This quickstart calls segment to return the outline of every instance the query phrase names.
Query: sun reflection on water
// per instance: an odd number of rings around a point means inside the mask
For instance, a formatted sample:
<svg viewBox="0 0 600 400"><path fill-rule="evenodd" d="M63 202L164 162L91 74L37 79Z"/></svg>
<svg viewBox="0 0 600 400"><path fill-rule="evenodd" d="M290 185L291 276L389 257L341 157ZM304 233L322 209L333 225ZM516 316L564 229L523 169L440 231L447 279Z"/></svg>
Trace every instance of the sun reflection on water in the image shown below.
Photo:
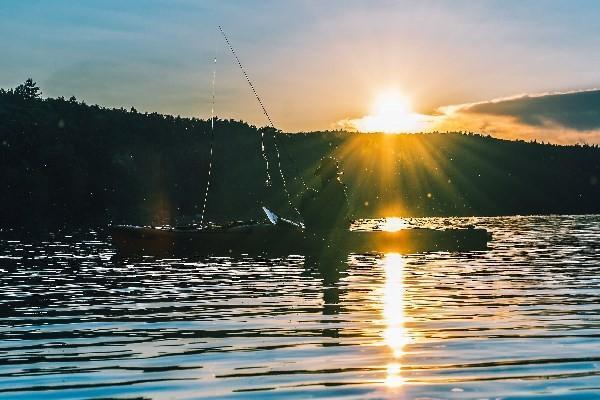
<svg viewBox="0 0 600 400"><path fill-rule="evenodd" d="M383 334L384 341L391 351L394 360L387 365L387 376L385 382L388 387L396 387L401 386L404 382L402 375L401 359L404 353L405 346L410 343L411 339L405 327L404 282L404 260L400 254L394 253L387 253L382 261L385 274L385 284L383 294L383 315L386 328Z"/></svg>
<svg viewBox="0 0 600 400"><path fill-rule="evenodd" d="M408 225L404 219L397 217L387 217L383 223L380 226L383 231L391 232L395 232L406 228Z"/></svg>

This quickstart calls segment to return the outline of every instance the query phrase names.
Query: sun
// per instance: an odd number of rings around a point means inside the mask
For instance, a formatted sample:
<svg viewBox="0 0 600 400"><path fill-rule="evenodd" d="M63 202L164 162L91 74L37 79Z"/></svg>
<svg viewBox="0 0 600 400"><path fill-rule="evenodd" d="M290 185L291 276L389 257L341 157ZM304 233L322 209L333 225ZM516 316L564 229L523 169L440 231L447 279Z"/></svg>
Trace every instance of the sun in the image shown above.
<svg viewBox="0 0 600 400"><path fill-rule="evenodd" d="M380 94L375 101L370 114L362 118L353 121L357 130L361 132L405 133L416 132L422 130L426 123L424 116L413 112L411 108L410 100L396 91L388 90Z"/></svg>

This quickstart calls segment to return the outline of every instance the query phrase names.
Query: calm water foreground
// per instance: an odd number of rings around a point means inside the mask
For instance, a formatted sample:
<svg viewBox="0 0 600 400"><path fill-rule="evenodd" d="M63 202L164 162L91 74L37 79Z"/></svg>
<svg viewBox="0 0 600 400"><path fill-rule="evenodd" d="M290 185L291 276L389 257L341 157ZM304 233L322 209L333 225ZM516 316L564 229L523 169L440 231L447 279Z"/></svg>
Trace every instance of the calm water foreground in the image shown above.
<svg viewBox="0 0 600 400"><path fill-rule="evenodd" d="M236 258L113 260L114 250L106 238L96 233L57 235L45 242L0 241L0 399L143 398L277 398L281 397L428 398L600 398L600 216L482 218L467 220L494 231L490 251L462 253L330 255L317 259L294 256L276 259ZM434 225L461 224L466 220L428 219L413 223Z"/></svg>

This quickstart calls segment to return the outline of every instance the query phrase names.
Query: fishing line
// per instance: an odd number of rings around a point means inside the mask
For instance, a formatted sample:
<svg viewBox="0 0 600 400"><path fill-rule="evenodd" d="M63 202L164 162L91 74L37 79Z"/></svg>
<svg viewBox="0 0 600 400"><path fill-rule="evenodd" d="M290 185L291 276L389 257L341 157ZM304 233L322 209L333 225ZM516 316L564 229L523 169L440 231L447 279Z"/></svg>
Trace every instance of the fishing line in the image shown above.
<svg viewBox="0 0 600 400"><path fill-rule="evenodd" d="M213 59L212 89L211 121L211 135L209 149L209 161L207 177L207 182L205 191L200 225L203 226L206 210L209 191L211 183L212 168L213 162L213 154L215 131L214 127L215 123L215 96L216 74L216 65L217 61L216 52L216 40L215 42L215 55Z"/></svg>
<svg viewBox="0 0 600 400"><path fill-rule="evenodd" d="M262 101L249 78L241 62L234 49L230 43L228 38L221 26L218 26L219 31L221 32L230 50L234 56L245 78L257 100L273 131L273 142L276 153L279 173L283 184L283 188L287 198L287 202L300 218L302 219L300 212L291 200L291 196L287 188L287 183L282 169L280 152L276 137L276 129ZM266 183L269 187L271 179L269 172L268 158L266 154L264 143L264 130L261 130L261 146L262 154L267 166L267 179Z"/></svg>
<svg viewBox="0 0 600 400"><path fill-rule="evenodd" d="M245 78L263 111L269 122L272 127L274 127L273 123L262 102L250 79L243 66L234 49L230 43L227 36L220 25L218 28L223 36L230 50L234 56ZM261 153L266 165L266 180L265 182L266 186L271 186L271 178L269 170L269 163L268 158L266 152L264 141L264 130L261 130Z"/></svg>

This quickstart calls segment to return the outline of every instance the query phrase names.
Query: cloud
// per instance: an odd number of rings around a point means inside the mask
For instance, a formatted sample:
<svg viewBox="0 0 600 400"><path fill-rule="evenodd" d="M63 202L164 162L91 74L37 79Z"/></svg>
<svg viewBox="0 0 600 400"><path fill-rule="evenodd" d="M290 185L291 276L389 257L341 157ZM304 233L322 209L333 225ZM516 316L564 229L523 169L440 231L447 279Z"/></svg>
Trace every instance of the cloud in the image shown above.
<svg viewBox="0 0 600 400"><path fill-rule="evenodd" d="M494 136L510 139L536 140L563 144L586 143L600 143L600 90L596 89L557 93L524 94L482 102L442 107L438 110L446 116L434 128L442 130L466 130L492 134Z"/></svg>
<svg viewBox="0 0 600 400"><path fill-rule="evenodd" d="M528 95L473 104L461 109L462 112L514 117L518 122L528 125L542 127L550 125L556 125L580 131L600 129L600 90L590 90L575 92L533 95Z"/></svg>

